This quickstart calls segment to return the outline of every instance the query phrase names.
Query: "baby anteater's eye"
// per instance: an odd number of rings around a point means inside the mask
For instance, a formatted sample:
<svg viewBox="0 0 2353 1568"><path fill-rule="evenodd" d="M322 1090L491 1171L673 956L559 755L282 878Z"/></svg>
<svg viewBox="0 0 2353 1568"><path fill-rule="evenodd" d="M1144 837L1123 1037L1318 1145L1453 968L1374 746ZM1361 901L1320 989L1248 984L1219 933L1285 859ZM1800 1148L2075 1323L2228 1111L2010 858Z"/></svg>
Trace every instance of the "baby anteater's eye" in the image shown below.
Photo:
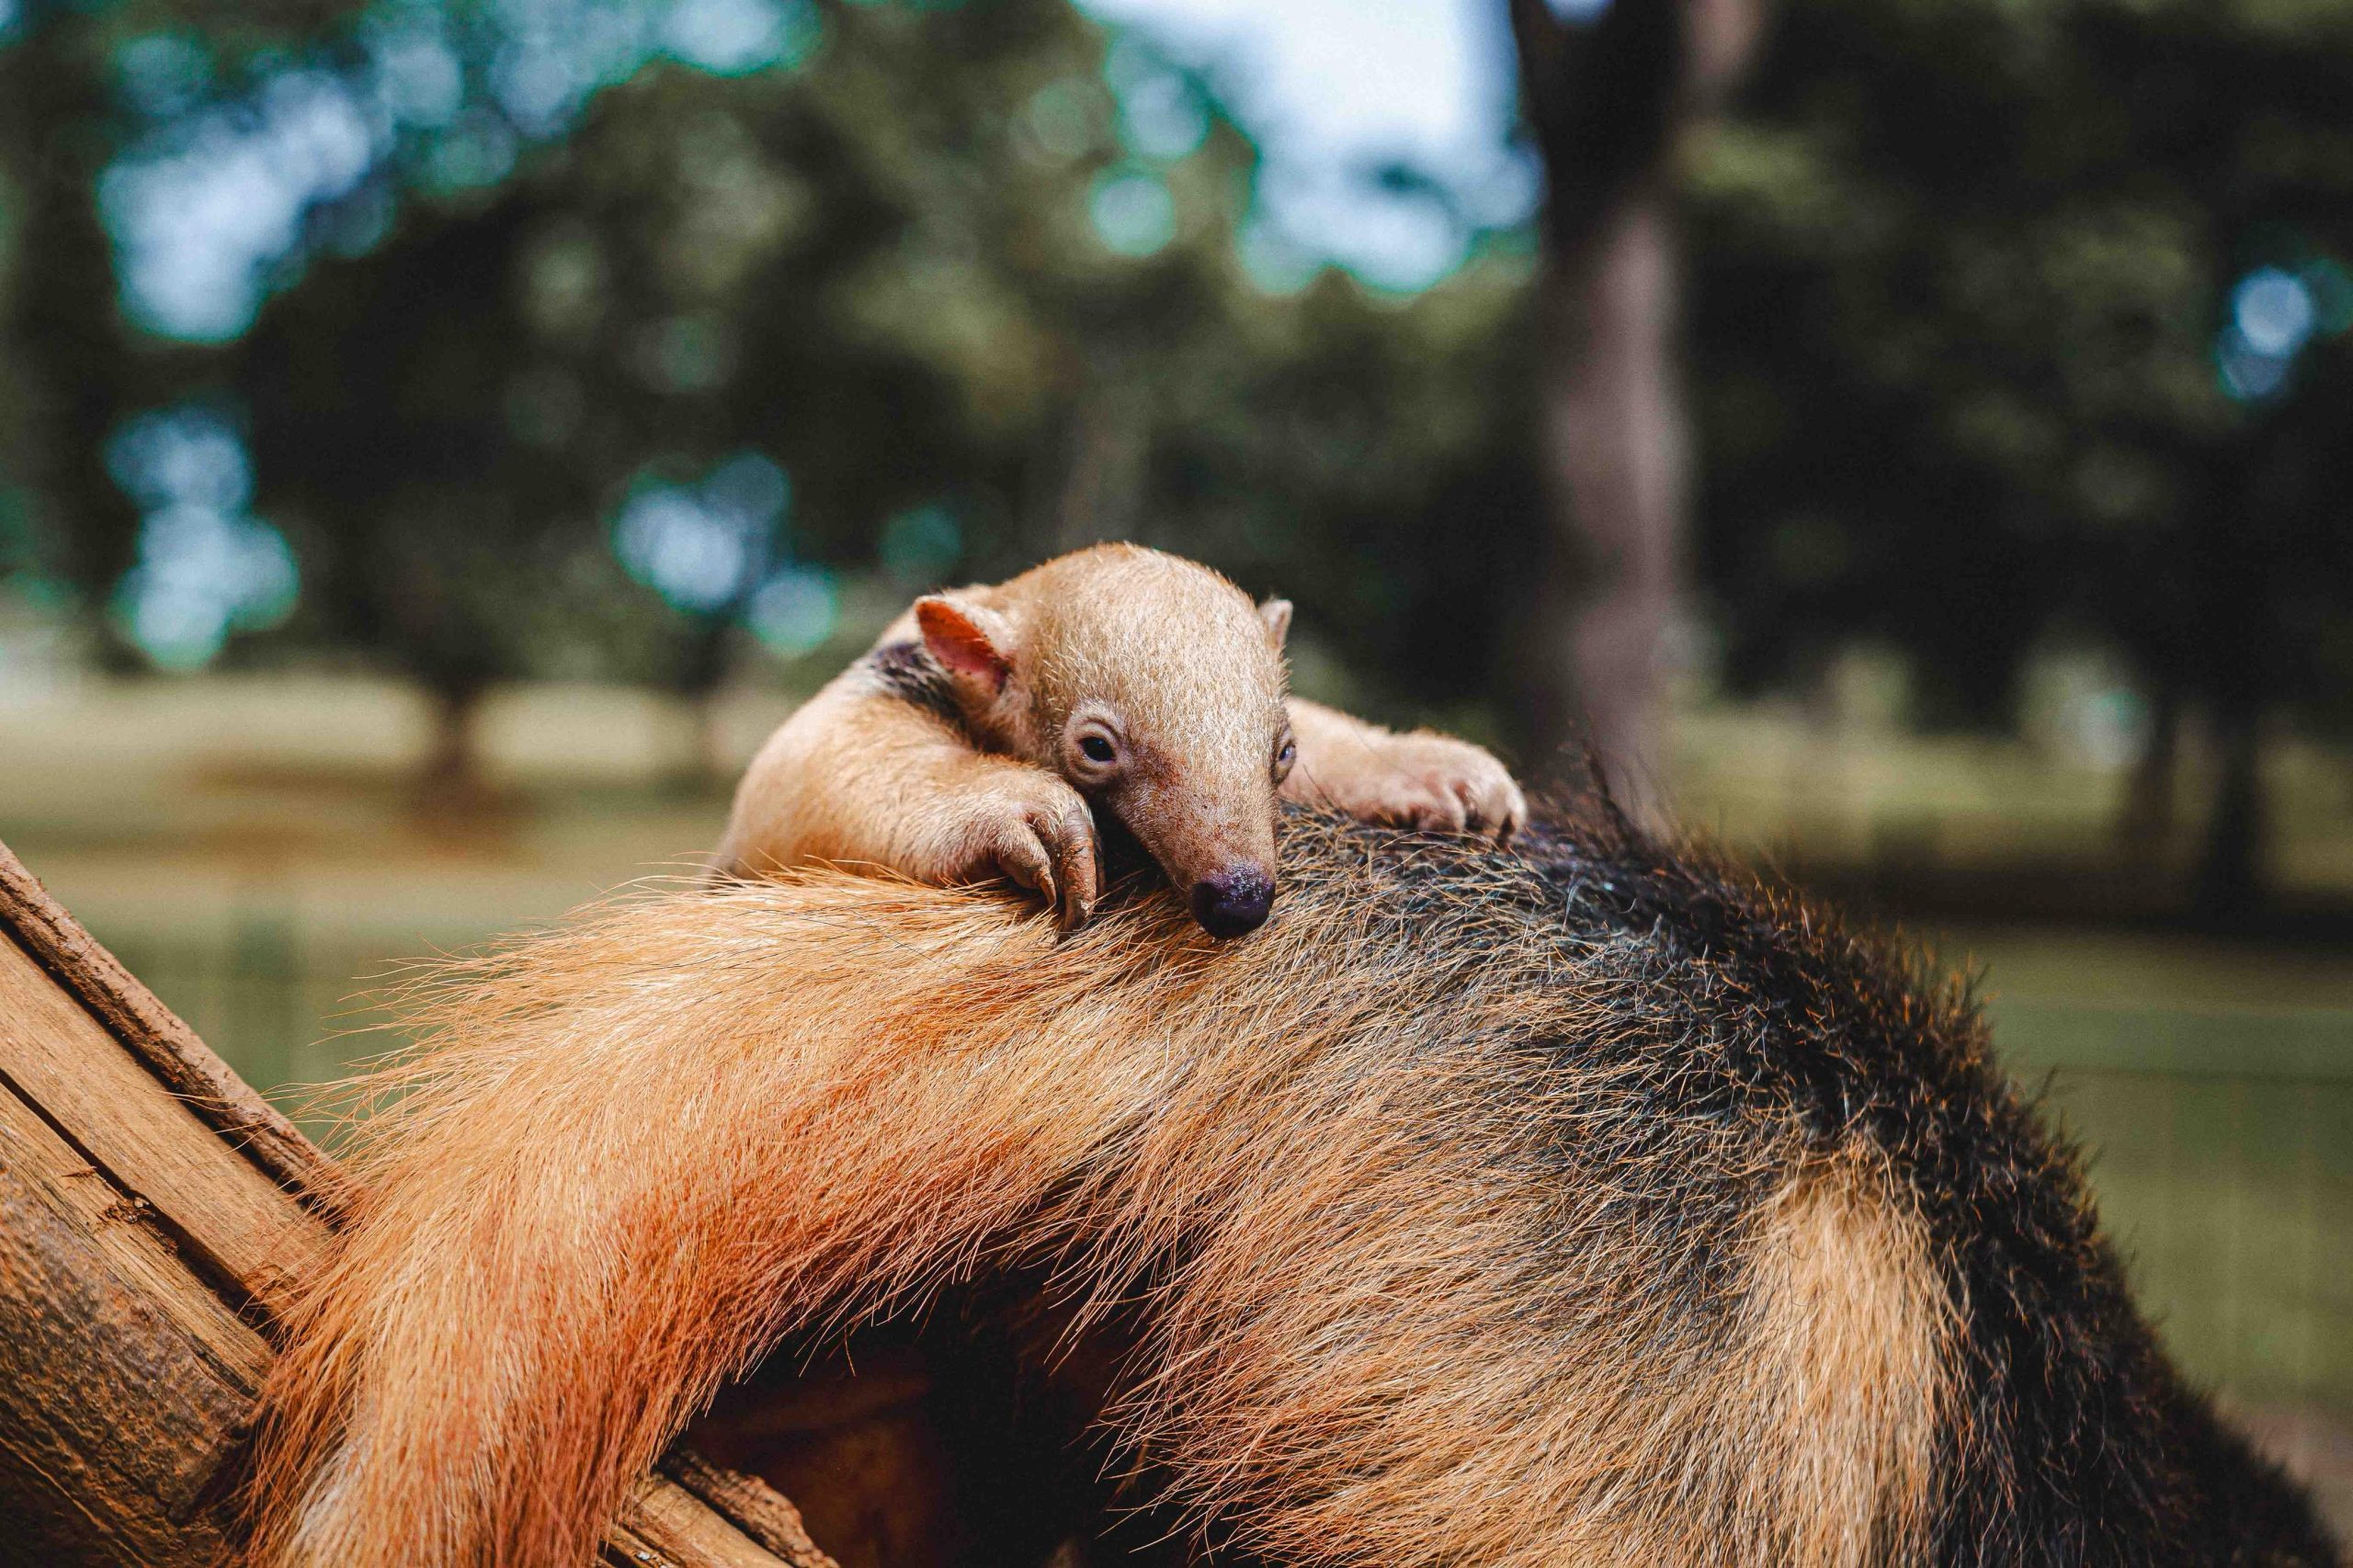
<svg viewBox="0 0 2353 1568"><path fill-rule="evenodd" d="M1114 725L1106 718L1089 715L1074 722L1065 736L1063 767L1067 777L1085 787L1107 786L1120 776L1123 768L1122 745Z"/></svg>

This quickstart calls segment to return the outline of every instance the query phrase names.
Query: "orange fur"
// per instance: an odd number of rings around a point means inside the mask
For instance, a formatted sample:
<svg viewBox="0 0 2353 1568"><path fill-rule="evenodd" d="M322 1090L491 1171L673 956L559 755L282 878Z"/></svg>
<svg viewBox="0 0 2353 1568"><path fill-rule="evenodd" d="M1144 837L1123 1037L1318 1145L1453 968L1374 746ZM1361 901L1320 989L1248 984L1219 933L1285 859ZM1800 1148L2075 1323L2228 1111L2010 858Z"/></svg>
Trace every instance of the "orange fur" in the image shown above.
<svg viewBox="0 0 2353 1568"><path fill-rule="evenodd" d="M1795 1127L1730 1131L1706 1118L1635 1117L1640 1078L1677 1071L1674 1052L1580 1051L1622 1028L1608 975L1550 921L1486 911L1546 907L1532 873L1505 856L1453 868L1446 943L1433 949L1363 875L1364 840L1329 819L1301 819L1288 835L1300 885L1257 939L1218 947L1161 896L1131 902L1069 938L989 896L816 874L620 904L445 978L422 1007L431 1047L375 1084L392 1098L364 1131L347 1243L305 1304L267 1394L256 1562L282 1568L576 1568L633 1478L715 1388L785 1333L853 1324L1008 1261L1051 1262L1077 1323L1141 1301L1147 1327L1105 1421L1167 1498L1267 1559L1304 1568L1868 1562L1901 1554L1928 1506L1927 1440L1945 1425L1950 1310L1916 1225L1865 1152L1813 1147ZM1773 1193L1714 1239L1722 1267L1643 1215L1656 1170Z"/></svg>

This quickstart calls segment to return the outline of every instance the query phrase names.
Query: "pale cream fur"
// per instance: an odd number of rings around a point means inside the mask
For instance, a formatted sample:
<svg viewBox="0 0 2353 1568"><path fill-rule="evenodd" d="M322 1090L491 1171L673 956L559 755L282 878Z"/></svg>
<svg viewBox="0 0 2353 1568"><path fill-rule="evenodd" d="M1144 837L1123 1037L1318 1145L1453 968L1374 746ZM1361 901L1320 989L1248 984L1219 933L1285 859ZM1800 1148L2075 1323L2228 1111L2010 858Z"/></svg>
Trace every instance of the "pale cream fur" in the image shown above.
<svg viewBox="0 0 2353 1568"><path fill-rule="evenodd" d="M742 781L715 865L724 875L751 876L816 863L890 871L938 885L1007 877L1040 893L1069 927L1086 920L1101 886L1100 851L1069 731L1075 721L1097 715L1115 725L1130 751L1121 777L1092 794L1136 835L1180 889L1234 866L1274 872L1273 816L1278 795L1399 826L1506 837L1526 820L1526 801L1507 771L1481 747L1427 732L1398 734L1288 695L1282 646L1289 605L1255 606L1232 582L1192 562L1135 546L1105 544L1052 560L1004 584L941 596L1001 645L1010 668L1001 689L954 682L961 725L889 691L862 663L835 679L767 741ZM913 609L885 631L877 648L925 639ZM1295 765L1278 761L1286 737L1296 739Z"/></svg>

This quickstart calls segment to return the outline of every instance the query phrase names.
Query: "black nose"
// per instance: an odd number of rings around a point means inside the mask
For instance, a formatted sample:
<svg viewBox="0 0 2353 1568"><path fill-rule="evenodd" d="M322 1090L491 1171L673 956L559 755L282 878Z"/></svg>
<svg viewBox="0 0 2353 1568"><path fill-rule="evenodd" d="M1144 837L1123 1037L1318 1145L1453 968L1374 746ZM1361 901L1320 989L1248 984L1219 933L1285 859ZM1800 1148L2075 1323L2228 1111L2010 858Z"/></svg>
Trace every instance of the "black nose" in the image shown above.
<svg viewBox="0 0 2353 1568"><path fill-rule="evenodd" d="M1190 906L1199 924L1212 937L1227 938L1242 936L1262 925L1267 916L1274 893L1273 879L1257 866L1245 865L1228 869L1195 883L1190 893Z"/></svg>

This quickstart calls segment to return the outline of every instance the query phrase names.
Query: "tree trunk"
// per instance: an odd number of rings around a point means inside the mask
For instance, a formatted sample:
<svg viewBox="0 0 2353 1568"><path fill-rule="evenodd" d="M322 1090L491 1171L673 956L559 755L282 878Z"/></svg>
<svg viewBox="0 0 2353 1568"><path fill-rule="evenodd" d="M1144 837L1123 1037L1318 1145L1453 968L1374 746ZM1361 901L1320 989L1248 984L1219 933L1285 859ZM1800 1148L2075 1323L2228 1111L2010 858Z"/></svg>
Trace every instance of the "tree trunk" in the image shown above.
<svg viewBox="0 0 2353 1568"><path fill-rule="evenodd" d="M1688 443L1673 348L1676 311L1675 245L1667 199L1656 180L1644 180L1611 214L1606 225L1580 253L1551 257L1542 287L1549 370L1543 380L1540 439L1552 515L1552 548L1539 594L1525 705L1526 728L1537 756L1549 759L1581 738L1589 744L1617 801L1640 816L1654 812L1665 770L1665 699L1670 630L1679 604Z"/></svg>
<svg viewBox="0 0 2353 1568"><path fill-rule="evenodd" d="M2182 706L2179 689L2167 686L2154 695L2148 744L2130 771L2118 815L2115 835L2118 852L2129 869L2138 869L2164 852L2171 840L2176 822Z"/></svg>
<svg viewBox="0 0 2353 1568"><path fill-rule="evenodd" d="M2217 715L2217 735L2221 755L2217 792L2207 824L2204 852L2194 892L2194 915L2205 924L2237 924L2260 912L2267 899L2262 858L2267 822L2261 774L2262 752L2262 716L2252 707L2234 706Z"/></svg>
<svg viewBox="0 0 2353 1568"><path fill-rule="evenodd" d="M429 693L433 705L433 731L419 783L422 793L431 805L466 809L478 805L484 796L478 747L478 719L485 689L481 684L467 683L435 687Z"/></svg>
<svg viewBox="0 0 2353 1568"><path fill-rule="evenodd" d="M1655 815L1665 761L1665 678L1682 574L1689 445L1677 355L1677 265L1668 158L1681 127L1716 106L1751 51L1759 15L1755 0L1615 0L1589 26L1565 23L1544 0L1507 0L1522 72L1523 105L1546 167L1546 261L1541 303L1547 363L1539 423L1540 461L1546 479L1551 541L1522 639L1527 671L1519 693L1521 728L1541 768L1583 737L1618 801L1637 817Z"/></svg>
<svg viewBox="0 0 2353 1568"><path fill-rule="evenodd" d="M663 788L673 795L689 798L700 797L716 783L725 782L733 770L722 752L720 713L722 688L715 684L676 693L676 748L660 781Z"/></svg>
<svg viewBox="0 0 2353 1568"><path fill-rule="evenodd" d="M736 592L721 609L688 629L669 687L682 706L678 750L664 781L673 792L687 795L699 794L728 771L718 748L718 702L727 682L739 630L746 621L753 598L766 574L766 552L761 551L747 568Z"/></svg>
<svg viewBox="0 0 2353 1568"><path fill-rule="evenodd" d="M1149 454L1150 408L1144 398L1124 383L1125 357L1119 355L1090 365L1088 383L1073 413L1064 470L1053 513L1051 548L1058 554L1104 540L1134 538L1138 526Z"/></svg>

